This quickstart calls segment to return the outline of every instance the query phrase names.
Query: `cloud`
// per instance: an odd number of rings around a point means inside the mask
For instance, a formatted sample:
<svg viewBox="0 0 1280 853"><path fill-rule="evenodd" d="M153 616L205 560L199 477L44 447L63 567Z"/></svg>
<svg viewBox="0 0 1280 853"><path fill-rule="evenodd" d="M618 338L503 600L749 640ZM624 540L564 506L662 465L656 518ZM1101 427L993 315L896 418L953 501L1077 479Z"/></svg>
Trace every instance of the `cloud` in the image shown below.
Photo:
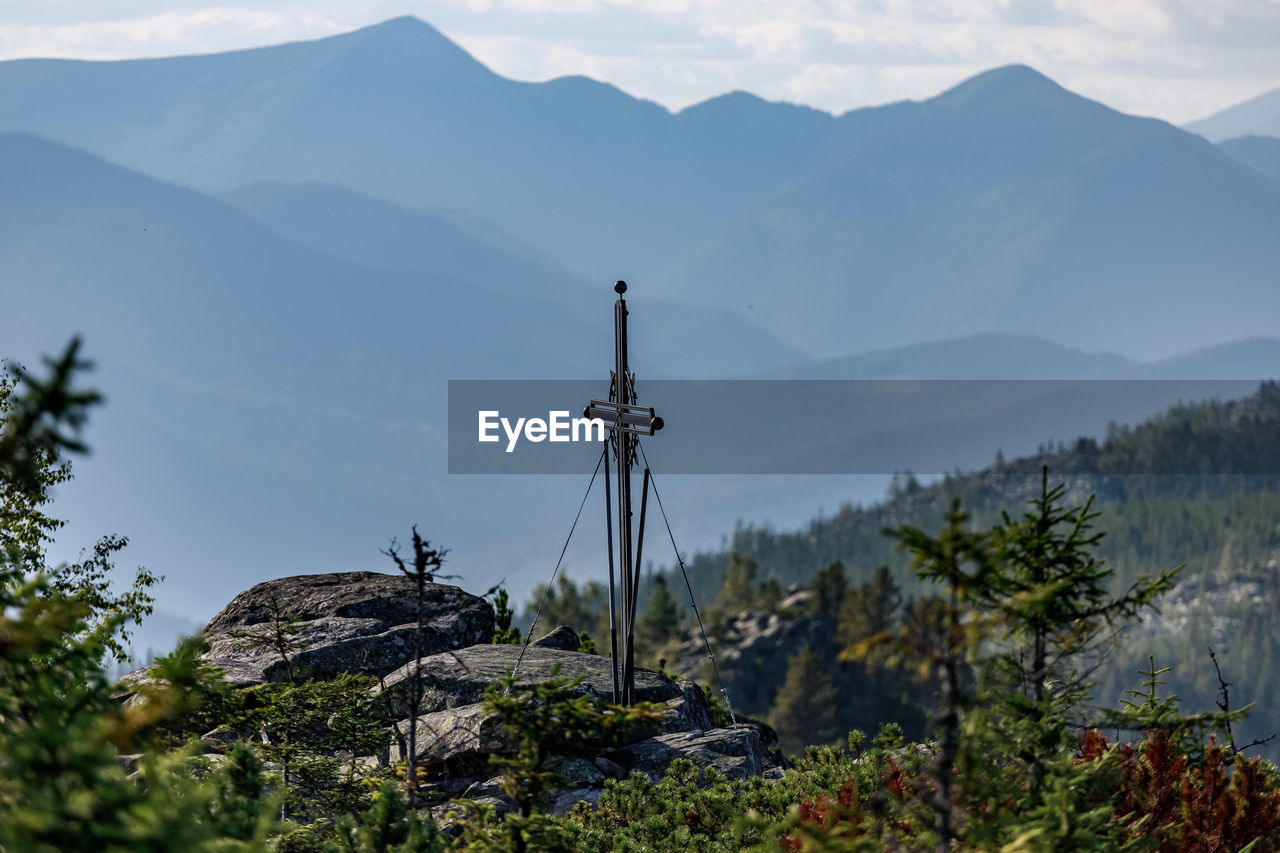
<svg viewBox="0 0 1280 853"><path fill-rule="evenodd" d="M431 22L498 73L534 81L567 74L587 74L676 109L734 88L796 101L838 112L863 105L930 96L977 71L1012 62L1032 65L1067 86L1124 110L1185 121L1280 85L1280 3L1275 0L769 0L310 0L225 0L217 5L191 0L66 0L58 3L24 3L0 13L0 58L41 55L111 58L217 51L327 35L410 13Z"/></svg>
<svg viewBox="0 0 1280 853"><path fill-rule="evenodd" d="M336 21L322 15L290 15L279 12L229 7L211 7L112 20L70 21L52 24L31 23L13 24L0 23L0 58L59 56L92 59L113 59L232 49L281 41L320 37L342 31L344 27Z"/></svg>

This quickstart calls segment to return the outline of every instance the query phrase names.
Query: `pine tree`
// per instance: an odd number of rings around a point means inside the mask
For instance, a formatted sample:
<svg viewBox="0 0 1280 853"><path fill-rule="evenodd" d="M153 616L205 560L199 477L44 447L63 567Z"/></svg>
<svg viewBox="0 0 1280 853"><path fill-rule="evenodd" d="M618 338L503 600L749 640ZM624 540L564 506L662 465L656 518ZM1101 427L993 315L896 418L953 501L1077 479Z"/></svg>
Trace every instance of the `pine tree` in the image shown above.
<svg viewBox="0 0 1280 853"><path fill-rule="evenodd" d="M655 574L648 603L637 627L637 639L646 654L652 655L665 644L676 638L680 622L680 613L676 599L669 587L663 574Z"/></svg>
<svg viewBox="0 0 1280 853"><path fill-rule="evenodd" d="M542 582L534 588L526 608L528 612L537 612L540 606L542 615L537 633L541 635L559 626L569 626L580 632L586 631L597 636L608 636L608 600L606 587L598 581L588 581L580 587L566 575L561 574L553 588Z"/></svg>
<svg viewBox="0 0 1280 853"><path fill-rule="evenodd" d="M513 673L484 691L485 710L499 718L513 751L490 754L489 763L501 772L503 789L516 807L497 828L508 846L499 846L493 836L474 840L467 850L509 850L513 853L564 848L554 840L562 831L556 823L545 818L548 795L568 781L548 765L554 755L580 754L592 746L615 744L629 734L659 721L660 707L647 701L633 706L606 705L599 697L579 691L580 679L560 678L557 664L550 679L538 684L523 685Z"/></svg>
<svg viewBox="0 0 1280 853"><path fill-rule="evenodd" d="M493 644L520 645L523 641L521 632L518 627L513 627L514 612L509 605L509 595L504 587L499 587L494 595L493 605L495 614L495 632L492 639Z"/></svg>
<svg viewBox="0 0 1280 853"><path fill-rule="evenodd" d="M752 607L756 601L756 587L757 563L752 555L732 551L729 557L729 562L717 598L717 607L727 614Z"/></svg>
<svg viewBox="0 0 1280 853"><path fill-rule="evenodd" d="M937 790L929 805L936 811L937 851L948 850L956 832L954 790L958 784L967 799L995 803L1016 797L1022 810L1040 809L1051 790L1053 767L1069 765L1075 744L1071 729L1079 725L1089 694L1088 673L1119 628L1151 606L1156 596L1170 587L1177 570L1138 580L1117 597L1111 591L1112 572L1095 554L1102 534L1093 530L1092 498L1080 506L1062 507L1063 486L1049 487L1045 470L1040 495L1020 520L1004 515L1002 523L989 531L968 530L969 517L956 498L937 537L910 526L885 531L910 552L916 576L939 587L942 595L911 608L898 634L900 650L937 674L942 705L933 723L939 746L930 770ZM964 833L983 848L1001 834L999 812L973 813ZM877 643L874 637L848 651L863 654ZM1004 771L993 775L991 761L996 754ZM968 684L967 670L977 675L976 684Z"/></svg>
<svg viewBox="0 0 1280 853"><path fill-rule="evenodd" d="M839 613L839 636L841 643L847 646L889 630L896 624L898 612L902 605L902 592L887 566L881 566L869 581L850 588L844 597Z"/></svg>
<svg viewBox="0 0 1280 853"><path fill-rule="evenodd" d="M834 619L839 616L848 588L848 583L843 562L836 561L815 575L812 585L811 608L813 612L826 615Z"/></svg>
<svg viewBox="0 0 1280 853"><path fill-rule="evenodd" d="M921 622L917 625L904 625L902 640L909 652L938 678L940 706L932 721L939 745L930 770L936 790L928 803L936 816L937 853L949 851L955 834L953 790L961 749L962 715L973 699L961 686L966 654L981 642L984 624L966 619L968 605L991 585L995 570L989 532L968 530L969 515L961 509L959 498L954 500L937 538L911 526L884 531L912 554L912 566L919 577L944 589L944 597L929 600L919 611Z"/></svg>
<svg viewBox="0 0 1280 853"><path fill-rule="evenodd" d="M933 695L933 688L924 686L920 675L900 661L891 662L887 648L878 648L844 664L846 678L857 678L864 686L859 697L869 717L858 722L859 727L895 721L909 728L922 719L922 705ZM902 622L926 618L927 608L915 602L904 608L902 591L887 566L881 566L868 581L848 588L841 605L837 622L837 638L840 646L848 648L873 637L885 635Z"/></svg>
<svg viewBox="0 0 1280 853"><path fill-rule="evenodd" d="M446 839L432 819L420 817L418 813L409 809L405 798L393 783L387 781L379 789L370 808L357 817L345 816L338 820L334 839L326 843L324 853L438 853L447 849Z"/></svg>
<svg viewBox="0 0 1280 853"><path fill-rule="evenodd" d="M794 655L789 658L786 678L778 693L769 717L770 724L778 731L782 747L792 753L802 752L806 745L833 742L836 738L834 714L837 700L837 691L832 677L824 668L817 652L810 645L805 645Z"/></svg>
<svg viewBox="0 0 1280 853"><path fill-rule="evenodd" d="M1042 470L1041 496L1031 501L1032 508L1016 521L1006 514L991 534L995 550L995 572L974 590L974 603L1002 617L994 635L1001 643L988 671L1011 742L1020 743L1020 756L1030 774L1029 785L1033 801L1040 794L1051 755L1071 745L1070 725L1087 700L1092 684L1088 678L1104 646L1113 643L1118 629L1151 607L1157 596L1171 588L1179 569L1161 571L1156 578L1141 577L1119 596L1112 596L1112 571L1095 553L1104 534L1092 526L1099 513L1092 509L1092 497L1081 506L1063 506L1064 485L1049 487L1047 469Z"/></svg>

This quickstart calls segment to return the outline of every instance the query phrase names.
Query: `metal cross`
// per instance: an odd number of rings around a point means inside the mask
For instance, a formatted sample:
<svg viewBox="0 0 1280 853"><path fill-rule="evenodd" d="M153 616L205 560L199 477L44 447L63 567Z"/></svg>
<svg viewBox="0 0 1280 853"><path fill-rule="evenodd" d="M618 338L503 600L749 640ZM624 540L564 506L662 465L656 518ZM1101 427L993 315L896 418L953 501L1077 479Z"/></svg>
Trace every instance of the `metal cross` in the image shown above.
<svg viewBox="0 0 1280 853"><path fill-rule="evenodd" d="M610 639L614 702L630 705L636 702L634 676L634 631L646 508L650 474L646 467L644 474L638 536L634 556L632 552L631 469L636 463L637 435L652 435L664 426L652 407L637 406L634 374L628 369L627 319L628 311L623 296L628 288L624 281L617 281L613 287L618 296L615 306L615 368L611 373L609 400L603 401L594 399L584 408L584 417L603 419L611 435L609 439L616 460L618 491L617 505L618 563L621 573L620 601L615 612L614 556L609 488L609 466L605 465L606 513L608 530ZM617 616L619 611L622 618L620 631Z"/></svg>

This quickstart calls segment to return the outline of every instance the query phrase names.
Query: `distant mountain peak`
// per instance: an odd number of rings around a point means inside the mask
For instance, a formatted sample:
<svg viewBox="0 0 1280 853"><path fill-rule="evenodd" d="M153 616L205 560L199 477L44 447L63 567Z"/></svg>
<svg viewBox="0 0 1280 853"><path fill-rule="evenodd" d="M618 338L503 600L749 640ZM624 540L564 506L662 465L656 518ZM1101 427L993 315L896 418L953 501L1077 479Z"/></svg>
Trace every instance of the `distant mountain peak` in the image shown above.
<svg viewBox="0 0 1280 853"><path fill-rule="evenodd" d="M950 114L967 116L968 120L991 121L993 117L1021 115L1025 120L1035 122L1049 120L1066 130L1094 126L1095 121L1112 121L1122 115L1110 107L1072 92L1044 74L1026 65L1015 64L995 68L975 75L924 103L938 106Z"/></svg>
<svg viewBox="0 0 1280 853"><path fill-rule="evenodd" d="M360 29L352 32L414 38L420 39L425 42L434 42L446 45L462 52L462 49L440 30L427 21L413 15L402 15Z"/></svg>
<svg viewBox="0 0 1280 853"><path fill-rule="evenodd" d="M428 22L411 15L405 15L374 24L334 38L347 40L354 44L369 45L379 52L392 53L403 52L428 61L435 66L444 66L458 70L469 69L473 71L482 70L487 74L493 73L482 63Z"/></svg>
<svg viewBox="0 0 1280 853"><path fill-rule="evenodd" d="M371 26L370 29L420 29L424 28L432 32L440 32L427 22L413 15L402 15Z"/></svg>
<svg viewBox="0 0 1280 853"><path fill-rule="evenodd" d="M756 105L766 103L765 99L759 96L741 89L737 89L707 99L685 109L692 109L709 104L733 104L740 103Z"/></svg>
<svg viewBox="0 0 1280 853"><path fill-rule="evenodd" d="M681 124L727 138L751 128L757 139L778 138L780 133L810 134L821 132L816 129L835 120L830 113L803 105L780 101L770 101L743 90L735 90L708 99L682 109L676 114Z"/></svg>
<svg viewBox="0 0 1280 853"><path fill-rule="evenodd" d="M1043 73L1028 65L1020 63L1014 63L990 69L975 76L970 80L973 80L1033 82L1059 87L1057 83Z"/></svg>
<svg viewBox="0 0 1280 853"><path fill-rule="evenodd" d="M967 101L976 97L984 98L1052 94L1072 94L1049 77L1029 66L1021 64L1012 64L988 70L969 78L938 96L935 100L954 100Z"/></svg>
<svg viewBox="0 0 1280 853"><path fill-rule="evenodd" d="M398 37L416 38L428 42L444 43L462 50L439 30L427 22L415 16L406 15L379 22L353 31L349 35L355 36Z"/></svg>

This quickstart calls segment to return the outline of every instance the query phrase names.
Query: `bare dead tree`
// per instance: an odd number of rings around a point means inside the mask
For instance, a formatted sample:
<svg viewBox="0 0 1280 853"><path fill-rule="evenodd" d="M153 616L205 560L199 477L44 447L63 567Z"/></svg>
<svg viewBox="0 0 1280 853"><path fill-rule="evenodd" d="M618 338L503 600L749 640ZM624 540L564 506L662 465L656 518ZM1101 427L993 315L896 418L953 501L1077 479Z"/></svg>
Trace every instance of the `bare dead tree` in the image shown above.
<svg viewBox="0 0 1280 853"><path fill-rule="evenodd" d="M1256 739L1241 747L1237 747L1235 740L1232 724L1234 716L1231 711L1229 689L1230 683L1225 681L1214 649L1210 646L1208 653L1215 669L1215 673L1219 684L1216 704L1220 711L1228 740L1231 756L1237 755L1252 747L1266 745L1277 737L1274 733L1262 738Z"/></svg>
<svg viewBox="0 0 1280 853"><path fill-rule="evenodd" d="M414 663L410 681L408 706L410 715L409 722L406 779L411 805L417 790L416 760L417 756L417 724L423 694L421 672L422 642L425 630L425 615L426 585L435 582L437 578L454 577L439 574L448 550L433 548L428 540L422 539L415 524L412 529L412 564L408 564L400 552L399 542L393 538L388 548L381 552L390 557L400 571L415 582L416 594L417 629L410 644L410 652Z"/></svg>
<svg viewBox="0 0 1280 853"><path fill-rule="evenodd" d="M266 604L271 617L269 621L253 627L248 630L232 632L232 636L238 640L237 648L254 651L266 650L273 651L279 656L285 667L289 684L296 684L296 676L292 652L307 649L307 643L296 638L300 630L298 624L300 620L295 617L285 617L284 608L277 596L273 594Z"/></svg>

